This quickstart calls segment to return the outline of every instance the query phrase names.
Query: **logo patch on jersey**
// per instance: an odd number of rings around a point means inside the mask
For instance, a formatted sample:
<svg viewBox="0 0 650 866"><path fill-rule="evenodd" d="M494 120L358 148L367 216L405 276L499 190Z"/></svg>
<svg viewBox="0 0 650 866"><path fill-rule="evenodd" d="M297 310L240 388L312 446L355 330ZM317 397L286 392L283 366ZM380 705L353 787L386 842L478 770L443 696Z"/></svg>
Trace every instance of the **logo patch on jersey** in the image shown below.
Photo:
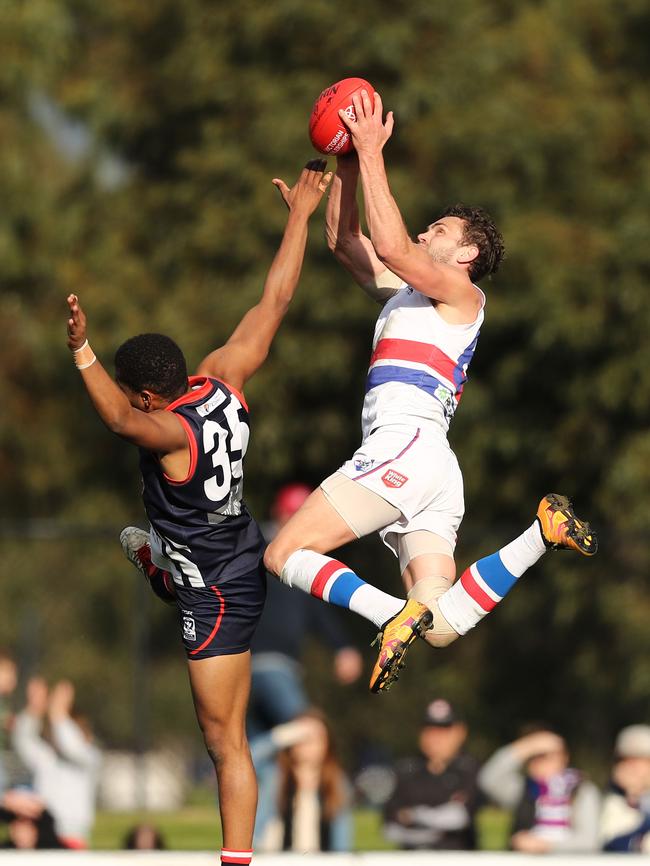
<svg viewBox="0 0 650 866"><path fill-rule="evenodd" d="M443 406L447 415L453 416L456 408L453 398L452 392L440 383L435 390L434 395L440 402Z"/></svg>
<svg viewBox="0 0 650 866"><path fill-rule="evenodd" d="M359 458L354 460L354 464L355 470L359 472L364 472L372 468L374 464L374 459L370 458Z"/></svg>
<svg viewBox="0 0 650 866"><path fill-rule="evenodd" d="M185 640L192 642L196 642L196 628L195 621L192 617L183 615L183 636Z"/></svg>
<svg viewBox="0 0 650 866"><path fill-rule="evenodd" d="M400 488L408 481L408 477L394 470L388 469L381 478L385 486L392 488Z"/></svg>

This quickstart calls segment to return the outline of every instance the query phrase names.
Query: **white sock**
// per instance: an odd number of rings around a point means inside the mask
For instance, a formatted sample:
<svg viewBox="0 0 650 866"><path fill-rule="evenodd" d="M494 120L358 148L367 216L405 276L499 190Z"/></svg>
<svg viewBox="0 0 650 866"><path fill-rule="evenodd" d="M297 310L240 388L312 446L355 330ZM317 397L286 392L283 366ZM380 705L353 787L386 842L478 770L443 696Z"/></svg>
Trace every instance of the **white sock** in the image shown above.
<svg viewBox="0 0 650 866"><path fill-rule="evenodd" d="M501 601L514 585L519 577L545 553L546 549L538 523L535 521L525 532L497 552L474 563L463 573L458 581L438 599L440 611L452 627L460 634L464 634L472 628Z"/></svg>
<svg viewBox="0 0 650 866"><path fill-rule="evenodd" d="M371 621L379 628L403 608L405 600L392 596L365 582L343 563L324 555L305 549L299 549L289 556L279 578L288 586L298 588L327 602L349 609Z"/></svg>

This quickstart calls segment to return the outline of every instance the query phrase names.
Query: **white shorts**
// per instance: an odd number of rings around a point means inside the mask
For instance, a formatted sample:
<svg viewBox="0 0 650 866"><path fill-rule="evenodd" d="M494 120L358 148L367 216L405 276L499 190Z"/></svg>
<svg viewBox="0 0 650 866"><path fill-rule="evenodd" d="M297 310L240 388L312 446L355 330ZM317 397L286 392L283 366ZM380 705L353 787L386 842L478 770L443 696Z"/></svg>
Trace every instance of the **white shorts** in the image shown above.
<svg viewBox="0 0 650 866"><path fill-rule="evenodd" d="M398 535L420 530L432 532L446 540L453 551L456 545L457 533L464 514L463 480L456 456L451 449L443 432L431 427L418 428L408 425L390 425L374 430L354 454L338 471L382 497L401 512L401 519L385 527L380 533L382 540L398 556Z"/></svg>

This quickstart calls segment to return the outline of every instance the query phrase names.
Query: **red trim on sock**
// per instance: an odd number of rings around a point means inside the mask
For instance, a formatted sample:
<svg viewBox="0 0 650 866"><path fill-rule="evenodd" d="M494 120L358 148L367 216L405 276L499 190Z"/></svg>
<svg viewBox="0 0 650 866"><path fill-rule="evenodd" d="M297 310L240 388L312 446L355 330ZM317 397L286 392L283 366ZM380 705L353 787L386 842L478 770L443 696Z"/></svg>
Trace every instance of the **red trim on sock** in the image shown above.
<svg viewBox="0 0 650 866"><path fill-rule="evenodd" d="M221 854L221 864L243 864L243 866L248 866L251 862L253 851L234 851L226 849L222 849Z"/></svg>
<svg viewBox="0 0 650 866"><path fill-rule="evenodd" d="M475 601L488 613L496 606L497 602L484 592L484 591L477 583L469 567L461 576L461 582L465 590L471 598Z"/></svg>
<svg viewBox="0 0 650 866"><path fill-rule="evenodd" d="M344 564L336 560L330 560L327 564L322 567L317 573L310 590L311 595L322 599L325 586L328 580L335 571L342 569L348 570Z"/></svg>

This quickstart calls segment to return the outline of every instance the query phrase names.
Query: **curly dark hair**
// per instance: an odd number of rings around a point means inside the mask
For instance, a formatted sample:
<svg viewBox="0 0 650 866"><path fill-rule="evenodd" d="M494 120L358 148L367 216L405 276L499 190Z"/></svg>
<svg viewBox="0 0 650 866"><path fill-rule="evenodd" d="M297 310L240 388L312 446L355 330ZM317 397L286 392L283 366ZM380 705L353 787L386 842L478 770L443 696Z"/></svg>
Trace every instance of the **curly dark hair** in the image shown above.
<svg viewBox="0 0 650 866"><path fill-rule="evenodd" d="M485 276L496 272L504 256L505 249L502 236L488 213L480 207L473 207L458 203L446 208L433 222L447 216L457 217L463 220L465 224L462 241L465 244L475 244L479 250L479 256L470 264L469 275L472 281L479 281Z"/></svg>
<svg viewBox="0 0 650 866"><path fill-rule="evenodd" d="M126 386L136 393L144 390L148 390L161 397L172 400L182 395L188 388L188 376L186 362L182 351L174 341L165 335L152 333L139 335L128 339L115 352L115 368L117 381Z"/></svg>

